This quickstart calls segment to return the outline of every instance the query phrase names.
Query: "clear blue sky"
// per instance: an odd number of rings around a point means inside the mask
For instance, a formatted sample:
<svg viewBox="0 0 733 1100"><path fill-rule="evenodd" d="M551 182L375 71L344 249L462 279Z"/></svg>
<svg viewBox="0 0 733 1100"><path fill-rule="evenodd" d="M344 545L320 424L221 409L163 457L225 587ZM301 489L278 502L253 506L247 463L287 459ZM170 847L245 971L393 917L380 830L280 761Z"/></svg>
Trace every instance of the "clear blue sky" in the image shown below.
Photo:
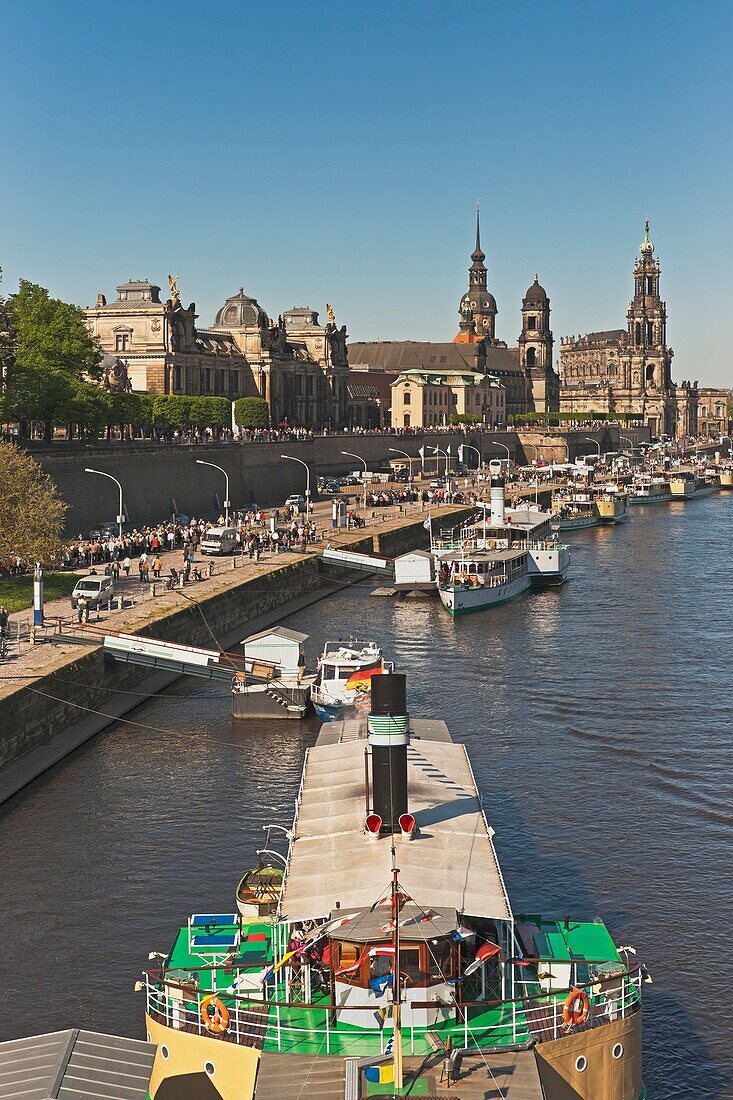
<svg viewBox="0 0 733 1100"><path fill-rule="evenodd" d="M332 303L354 339L452 339L472 245L475 200L481 199L483 245L499 310L498 335L513 344L520 330L520 300L536 270L552 299L554 336L624 325L633 263L647 214L662 263L676 378L733 386L728 324L732 248L731 49L733 6L723 3L399 3L221 3L11 4L5 0L0 45L3 169L0 175L0 259L9 293L22 275L46 286L55 294L85 306L130 277L147 277L165 287L167 273L177 273L184 301L196 300L202 325L241 283L273 316L293 305Z"/></svg>

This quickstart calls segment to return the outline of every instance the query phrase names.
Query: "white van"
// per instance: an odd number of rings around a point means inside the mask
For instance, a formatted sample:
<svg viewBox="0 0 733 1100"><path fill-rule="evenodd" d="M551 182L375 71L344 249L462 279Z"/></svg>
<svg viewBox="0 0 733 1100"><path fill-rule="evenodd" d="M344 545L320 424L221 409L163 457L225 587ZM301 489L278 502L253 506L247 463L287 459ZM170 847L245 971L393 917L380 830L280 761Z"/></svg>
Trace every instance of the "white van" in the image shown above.
<svg viewBox="0 0 733 1100"><path fill-rule="evenodd" d="M237 533L236 529L224 527L211 527L206 534L199 547L202 554L222 555L233 553L237 546Z"/></svg>
<svg viewBox="0 0 733 1100"><path fill-rule="evenodd" d="M98 575L89 575L77 581L71 595L71 605L75 610L78 605L78 600L81 595L86 599L88 609L93 610L110 601L115 591L114 582L112 576Z"/></svg>

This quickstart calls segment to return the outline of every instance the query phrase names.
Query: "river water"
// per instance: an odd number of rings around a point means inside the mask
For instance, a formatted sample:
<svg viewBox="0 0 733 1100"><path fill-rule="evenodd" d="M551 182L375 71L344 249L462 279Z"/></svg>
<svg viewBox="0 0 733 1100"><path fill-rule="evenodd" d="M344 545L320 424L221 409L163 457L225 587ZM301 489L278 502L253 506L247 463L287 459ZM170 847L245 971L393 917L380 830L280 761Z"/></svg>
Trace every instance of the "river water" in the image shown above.
<svg viewBox="0 0 733 1100"><path fill-rule="evenodd" d="M468 744L515 911L604 918L620 943L634 945L655 979L645 990L645 1075L652 1099L733 1096L733 1017L728 1006L728 936L733 928L733 876L730 857L733 810L731 553L733 546L733 493L635 510L628 524L572 534L571 578L562 589L530 594L502 607L452 623L436 600L371 599L367 581L291 617L287 624L309 633L312 658L326 639L370 634L407 674L412 713L446 719L454 736ZM0 946L5 1003L0 1038L76 1026L142 1036L143 999L132 990L151 949L167 949L176 926L192 912L226 911L233 906L234 888L271 820L289 826L305 748L314 741L318 723L233 723L225 687L184 680L128 716L141 726L117 724L10 802L0 819Z"/></svg>

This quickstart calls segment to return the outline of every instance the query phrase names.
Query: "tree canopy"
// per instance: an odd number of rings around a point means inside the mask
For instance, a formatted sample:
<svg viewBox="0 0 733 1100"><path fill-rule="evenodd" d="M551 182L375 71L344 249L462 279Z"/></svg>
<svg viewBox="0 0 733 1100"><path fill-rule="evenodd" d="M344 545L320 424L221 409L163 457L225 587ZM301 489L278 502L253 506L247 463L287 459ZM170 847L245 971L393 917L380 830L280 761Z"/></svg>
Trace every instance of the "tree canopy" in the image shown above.
<svg viewBox="0 0 733 1100"><path fill-rule="evenodd" d="M32 420L44 422L48 438L54 422L86 422L93 428L101 415L101 404L95 394L100 392L94 384L101 376L101 352L88 333L83 312L79 307L51 297L47 290L26 280L21 280L18 292L8 299L7 308L12 319L14 354L2 400L2 415L4 420L17 419L22 425Z"/></svg>
<svg viewBox="0 0 733 1100"><path fill-rule="evenodd" d="M45 564L51 563L60 551L64 518L67 506L60 497L56 486L36 461L14 444L0 442L0 566L8 565L16 554L28 564L38 560Z"/></svg>
<svg viewBox="0 0 733 1100"><path fill-rule="evenodd" d="M256 429L267 428L269 421L269 409L267 401L262 398L253 396L239 398L235 403L234 409L235 419L238 426L247 429Z"/></svg>

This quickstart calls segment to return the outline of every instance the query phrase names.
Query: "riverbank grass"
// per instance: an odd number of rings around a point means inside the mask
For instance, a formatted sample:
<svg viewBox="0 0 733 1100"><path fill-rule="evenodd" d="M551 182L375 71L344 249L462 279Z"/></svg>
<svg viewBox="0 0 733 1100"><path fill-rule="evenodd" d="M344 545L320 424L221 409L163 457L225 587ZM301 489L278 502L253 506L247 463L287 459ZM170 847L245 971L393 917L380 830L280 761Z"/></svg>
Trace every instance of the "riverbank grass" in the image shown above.
<svg viewBox="0 0 733 1100"><path fill-rule="evenodd" d="M33 604L33 574L14 576L0 580L0 604L4 604L11 613L31 608ZM44 596L46 601L69 597L78 579L77 575L73 573L52 573L44 574Z"/></svg>

